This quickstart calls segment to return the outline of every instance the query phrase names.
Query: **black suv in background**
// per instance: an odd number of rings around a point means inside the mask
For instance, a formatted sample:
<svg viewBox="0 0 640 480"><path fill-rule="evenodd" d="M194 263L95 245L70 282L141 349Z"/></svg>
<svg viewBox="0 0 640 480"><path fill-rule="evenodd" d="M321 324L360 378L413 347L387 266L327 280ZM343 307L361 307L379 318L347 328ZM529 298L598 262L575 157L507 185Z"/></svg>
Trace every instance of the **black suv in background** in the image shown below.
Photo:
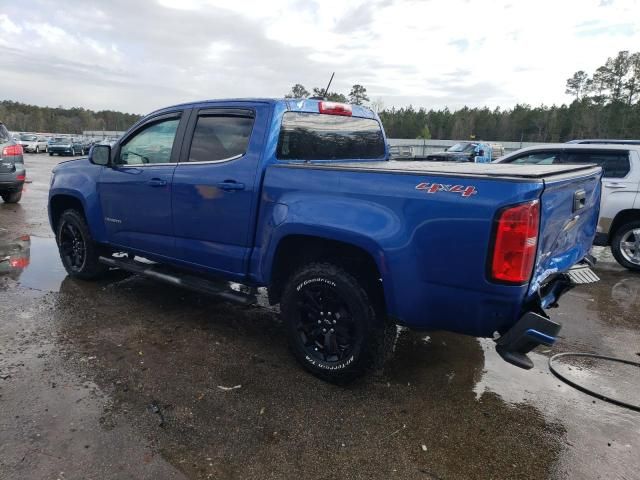
<svg viewBox="0 0 640 480"><path fill-rule="evenodd" d="M25 182L26 172L24 165L22 146L16 142L10 134L5 126L0 121L0 197L7 203L16 203L20 201L24 182Z"/></svg>

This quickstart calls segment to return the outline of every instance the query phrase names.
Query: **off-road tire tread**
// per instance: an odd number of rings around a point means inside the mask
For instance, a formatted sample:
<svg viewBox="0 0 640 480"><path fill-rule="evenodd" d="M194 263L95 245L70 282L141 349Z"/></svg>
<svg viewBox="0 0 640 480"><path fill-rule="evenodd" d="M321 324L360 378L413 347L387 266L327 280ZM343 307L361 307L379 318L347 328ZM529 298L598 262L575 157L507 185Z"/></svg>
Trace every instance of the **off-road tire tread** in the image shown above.
<svg viewBox="0 0 640 480"><path fill-rule="evenodd" d="M322 262L315 262L304 265L293 273L286 283L282 294L280 307L284 323L288 324L290 316L289 308L295 300L295 288L306 278L322 277L331 279L345 285L366 313L367 323L365 334L368 338L358 356L353 363L344 369L328 371L311 365L296 347L297 338L292 334L292 330L286 324L287 335L291 351L303 367L319 378L328 382L343 385L351 382L363 375L368 371L380 369L391 353L395 342L396 327L386 321L373 305L366 290L358 280L350 273L338 265Z"/></svg>

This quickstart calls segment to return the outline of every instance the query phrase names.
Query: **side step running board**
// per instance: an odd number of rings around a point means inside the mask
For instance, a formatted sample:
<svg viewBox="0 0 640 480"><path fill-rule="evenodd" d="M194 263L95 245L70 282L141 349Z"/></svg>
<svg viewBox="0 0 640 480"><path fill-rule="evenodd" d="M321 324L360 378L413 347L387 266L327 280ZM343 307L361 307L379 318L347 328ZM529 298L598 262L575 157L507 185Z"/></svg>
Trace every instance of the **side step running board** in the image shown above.
<svg viewBox="0 0 640 480"><path fill-rule="evenodd" d="M251 293L245 293L233 290L229 286L228 282L218 282L193 275L183 273L177 270L159 264L138 262L139 261L122 258L115 258L102 256L98 259L103 264L155 279L160 281L205 294L216 296L228 301L245 305L251 305L257 303L256 295L251 290Z"/></svg>

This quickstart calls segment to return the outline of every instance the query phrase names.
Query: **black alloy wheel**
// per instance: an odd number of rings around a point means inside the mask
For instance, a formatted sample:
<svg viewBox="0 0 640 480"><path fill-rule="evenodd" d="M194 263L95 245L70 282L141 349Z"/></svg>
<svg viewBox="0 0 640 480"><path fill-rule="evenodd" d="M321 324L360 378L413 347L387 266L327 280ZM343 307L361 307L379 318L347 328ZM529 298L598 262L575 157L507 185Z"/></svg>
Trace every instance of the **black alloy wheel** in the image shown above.
<svg viewBox="0 0 640 480"><path fill-rule="evenodd" d="M59 237L60 250L63 262L71 269L75 271L81 271L86 259L86 243L78 226L70 222L64 222L61 227Z"/></svg>
<svg viewBox="0 0 640 480"><path fill-rule="evenodd" d="M296 327L300 341L306 353L313 358L322 362L339 362L347 359L353 352L358 339L362 334L350 311L347 303L340 292L326 283L319 282L306 285L297 291L298 313L298 319Z"/></svg>

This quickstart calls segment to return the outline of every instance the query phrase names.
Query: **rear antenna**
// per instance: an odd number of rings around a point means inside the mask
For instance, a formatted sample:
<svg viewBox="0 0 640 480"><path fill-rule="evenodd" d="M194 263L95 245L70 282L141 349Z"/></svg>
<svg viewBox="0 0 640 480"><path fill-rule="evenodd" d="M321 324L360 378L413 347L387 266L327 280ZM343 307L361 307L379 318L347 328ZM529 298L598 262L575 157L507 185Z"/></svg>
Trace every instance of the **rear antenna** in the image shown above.
<svg viewBox="0 0 640 480"><path fill-rule="evenodd" d="M327 94L333 79L335 74L333 71L328 84L324 91L323 96L324 97L326 98Z"/></svg>

